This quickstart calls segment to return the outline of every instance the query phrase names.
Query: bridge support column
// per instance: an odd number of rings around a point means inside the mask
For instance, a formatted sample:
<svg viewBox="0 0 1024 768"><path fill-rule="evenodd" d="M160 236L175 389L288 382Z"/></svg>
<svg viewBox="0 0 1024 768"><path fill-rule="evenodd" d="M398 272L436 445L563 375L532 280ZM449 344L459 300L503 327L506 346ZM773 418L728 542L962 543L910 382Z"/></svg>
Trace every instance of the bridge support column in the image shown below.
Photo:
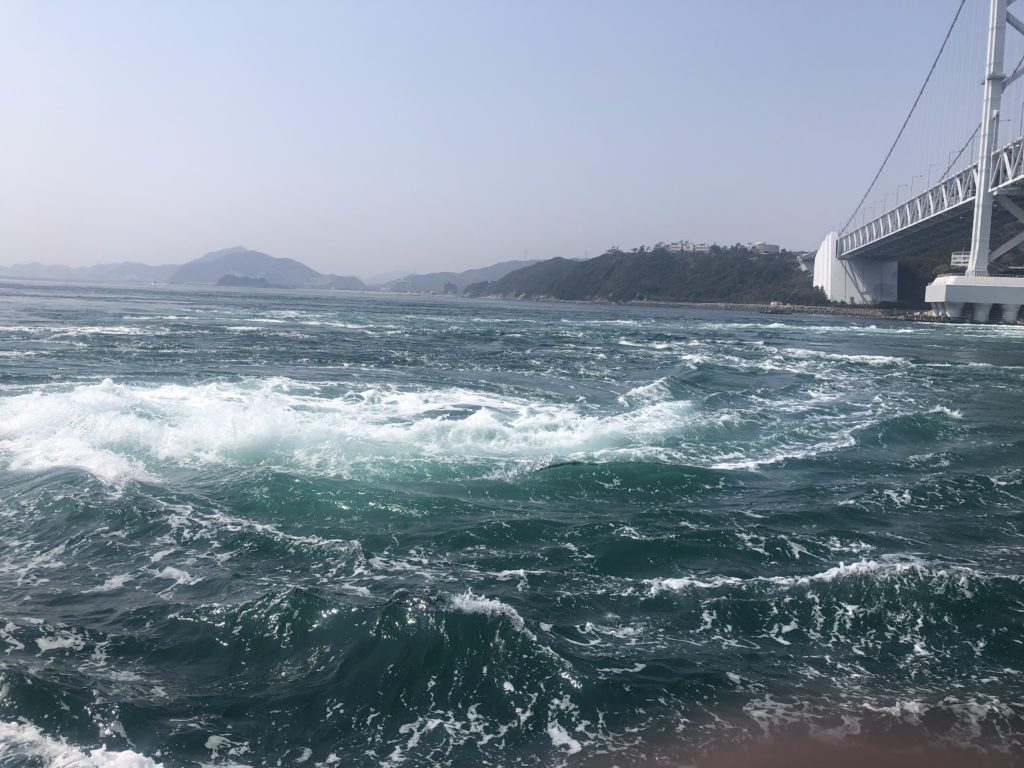
<svg viewBox="0 0 1024 768"><path fill-rule="evenodd" d="M966 273L967 277L982 277L988 275L988 265L991 259L990 242L992 204L993 200L991 188L992 170L992 155L997 141L1002 92L1004 83L1003 73L1008 0L991 0L987 57L987 72L984 87L980 137L977 192L975 199L970 257Z"/></svg>
<svg viewBox="0 0 1024 768"><path fill-rule="evenodd" d="M947 316L953 319L960 317L965 303L974 304L973 321L979 323L988 322L992 304L1003 304L1003 318L1012 317L1011 323L1015 321L1017 312L1024 303L1024 278L996 277L991 276L975 277L951 275L942 275L926 287L925 300L930 303L944 303Z"/></svg>
<svg viewBox="0 0 1024 768"><path fill-rule="evenodd" d="M897 298L897 263L893 261L858 259L843 260L838 258L838 234L832 231L822 243L815 256L813 285L822 288L829 300L856 305L871 305L886 302L895 302Z"/></svg>
<svg viewBox="0 0 1024 768"><path fill-rule="evenodd" d="M1001 307L1002 309L1002 323L1007 324L1015 324L1020 310L1021 304L1013 304L1003 303Z"/></svg>
<svg viewBox="0 0 1024 768"><path fill-rule="evenodd" d="M963 312L964 302L947 302L949 301L941 303L944 308L944 316L951 319L959 319Z"/></svg>

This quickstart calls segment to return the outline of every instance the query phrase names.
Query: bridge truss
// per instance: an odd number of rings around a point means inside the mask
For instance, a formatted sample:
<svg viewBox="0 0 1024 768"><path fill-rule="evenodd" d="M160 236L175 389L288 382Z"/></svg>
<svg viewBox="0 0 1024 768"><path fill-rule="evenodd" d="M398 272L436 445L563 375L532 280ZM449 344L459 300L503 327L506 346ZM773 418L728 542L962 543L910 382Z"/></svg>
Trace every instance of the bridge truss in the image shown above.
<svg viewBox="0 0 1024 768"><path fill-rule="evenodd" d="M837 243L837 254L839 259L885 259L906 250L907 245L926 233L928 240L948 238L961 234L966 243L971 233L971 216L978 188L978 163L943 181L867 223L840 236ZM993 154L991 188L996 202L1016 220L1016 210L1024 199L1024 136L1012 142ZM991 252L990 260L998 258L1023 241L1019 241L1008 247L1002 246Z"/></svg>

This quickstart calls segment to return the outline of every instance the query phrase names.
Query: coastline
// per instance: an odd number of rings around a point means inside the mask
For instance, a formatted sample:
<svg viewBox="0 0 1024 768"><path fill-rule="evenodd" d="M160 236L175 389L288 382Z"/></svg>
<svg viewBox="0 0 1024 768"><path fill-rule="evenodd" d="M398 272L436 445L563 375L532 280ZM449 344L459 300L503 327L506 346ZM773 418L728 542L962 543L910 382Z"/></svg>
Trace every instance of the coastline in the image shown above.
<svg viewBox="0 0 1024 768"><path fill-rule="evenodd" d="M714 309L728 311L740 311L776 315L799 314L812 314L856 317L869 319L898 320L910 321L910 313L904 310L869 307L853 307L810 305L773 304L755 303L749 304L725 302L704 303L696 302L648 302L630 301L622 304L637 306L670 306L686 308Z"/></svg>
<svg viewBox="0 0 1024 768"><path fill-rule="evenodd" d="M925 314L925 310L917 311L893 308L814 305L719 302L685 302L636 300L622 301L557 299L548 297L524 298L514 298L497 295L464 297L464 298L509 301L532 301L548 303L589 304L615 306L677 308L747 312L774 315L800 314L809 315L843 316L865 319L912 322L924 322L947 323L952 321Z"/></svg>

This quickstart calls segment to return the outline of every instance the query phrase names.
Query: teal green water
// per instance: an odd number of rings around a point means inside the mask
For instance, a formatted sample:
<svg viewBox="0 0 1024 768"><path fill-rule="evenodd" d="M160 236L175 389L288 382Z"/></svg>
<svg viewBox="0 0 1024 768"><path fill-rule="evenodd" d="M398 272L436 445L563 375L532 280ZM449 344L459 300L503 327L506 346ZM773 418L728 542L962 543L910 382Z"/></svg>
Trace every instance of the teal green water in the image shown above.
<svg viewBox="0 0 1024 768"><path fill-rule="evenodd" d="M304 293L139 289L0 282L0 765L621 766L692 760L714 744L792 730L854 740L881 735L1016 750L1024 733L1024 401L1024 327L937 326L819 317Z"/></svg>

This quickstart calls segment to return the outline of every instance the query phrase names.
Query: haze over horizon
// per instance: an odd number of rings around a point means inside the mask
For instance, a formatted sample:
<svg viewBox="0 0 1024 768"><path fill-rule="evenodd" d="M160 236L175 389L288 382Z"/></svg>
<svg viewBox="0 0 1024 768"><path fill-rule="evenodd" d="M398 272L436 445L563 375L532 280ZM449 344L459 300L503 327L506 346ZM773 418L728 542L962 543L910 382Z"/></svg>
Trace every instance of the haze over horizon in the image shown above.
<svg viewBox="0 0 1024 768"><path fill-rule="evenodd" d="M180 263L237 244L337 274L459 270L511 259L593 256L616 244L624 248L678 239L725 243L761 240L812 250L826 230L844 221L896 131L955 9L955 0L872 1L857 4L649 2L341 3L186 2L173 5L12 1L0 6L0 43L8 56L0 81L10 101L0 129L5 171L0 181L0 265L32 261L76 266L107 262Z"/></svg>

